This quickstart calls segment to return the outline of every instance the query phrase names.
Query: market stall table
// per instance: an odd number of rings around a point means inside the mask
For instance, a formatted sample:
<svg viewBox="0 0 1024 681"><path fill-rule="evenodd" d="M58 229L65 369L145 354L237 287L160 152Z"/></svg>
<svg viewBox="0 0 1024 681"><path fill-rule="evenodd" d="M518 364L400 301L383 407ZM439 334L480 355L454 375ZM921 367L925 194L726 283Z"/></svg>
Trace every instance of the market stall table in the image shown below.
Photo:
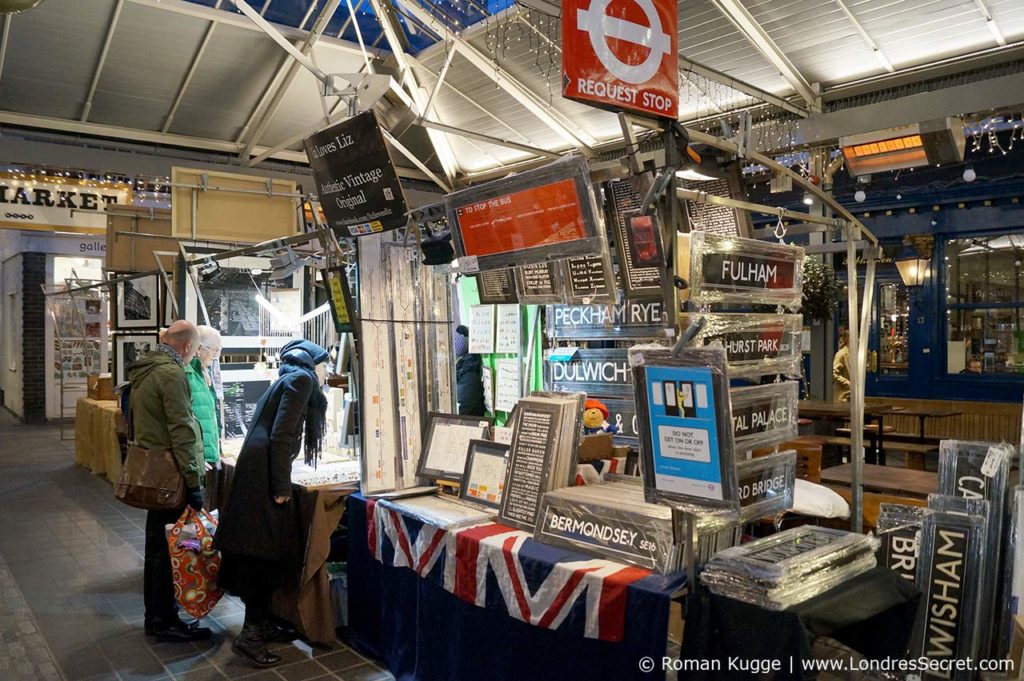
<svg viewBox="0 0 1024 681"><path fill-rule="evenodd" d="M350 642L363 652L384 662L396 678L423 681L482 678L494 681L565 679L611 680L664 678L660 665L648 675L637 669L642 657L660 660L665 655L670 601L685 581L681 574L661 575L534 542L526 533L493 523L443 530L399 511L392 505L353 495L348 502Z"/></svg>
<svg viewBox="0 0 1024 681"><path fill-rule="evenodd" d="M312 642L328 645L337 641L335 615L332 603L326 562L330 551L330 538L338 525L345 508L345 499L357 490L357 486L350 483L340 483L317 486L305 486L293 483L293 501L285 507L285 512L293 514L293 526L300 535L304 552L300 568L291 570L284 584L275 595L273 606L275 614L293 623L304 637ZM229 495L235 462L223 459L223 489Z"/></svg>
<svg viewBox="0 0 1024 681"><path fill-rule="evenodd" d="M832 402L820 400L799 400L799 417L817 420L847 422L851 420L852 405L848 402ZM870 429L871 446L868 457L870 462L885 465L884 436L885 428L883 415L899 411L897 407L887 404L873 403L864 405L864 417L872 417L877 423Z"/></svg>
<svg viewBox="0 0 1024 681"><path fill-rule="evenodd" d="M122 467L121 451L117 431L117 419L121 412L118 401L97 400L86 397L77 400L75 422L75 462L98 475L105 475L109 481L116 482Z"/></svg>
<svg viewBox="0 0 1024 681"><path fill-rule="evenodd" d="M919 497L925 497L938 491L938 473L863 463L862 483L863 489L877 492L901 494ZM840 486L848 488L852 485L852 464L841 464L843 465L822 469L821 480L823 484Z"/></svg>
<svg viewBox="0 0 1024 681"><path fill-rule="evenodd" d="M703 588L690 611L681 653L681 661L707 666L705 671L688 672L685 678L690 680L749 679L758 675L746 670L729 670L729 659L766 664L776 661L778 673L765 675L774 679L813 679L816 674L803 670L803 662L812 658L812 643L818 637L829 636L871 660L902 659L913 631L920 594L913 584L887 568L879 567L844 582L824 593L781 611L767 609L753 604L714 594Z"/></svg>

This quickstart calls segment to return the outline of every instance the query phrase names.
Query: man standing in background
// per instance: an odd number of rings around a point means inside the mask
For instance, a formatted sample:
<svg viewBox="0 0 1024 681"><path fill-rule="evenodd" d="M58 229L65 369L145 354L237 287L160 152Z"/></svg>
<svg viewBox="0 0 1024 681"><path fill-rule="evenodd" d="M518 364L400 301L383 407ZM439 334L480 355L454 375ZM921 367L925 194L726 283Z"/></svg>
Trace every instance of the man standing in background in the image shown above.
<svg viewBox="0 0 1024 681"><path fill-rule="evenodd" d="M131 392L132 435L137 446L149 451L171 451L185 480L187 504L198 510L203 506L202 480L206 470L200 429L192 410L192 397L184 369L199 350L199 332L195 325L183 319L173 323L162 336L157 349L149 353L128 368ZM148 511L146 523L144 573L145 633L161 641L190 641L209 638L211 630L187 624L178 618L170 558L164 526L177 522L185 506L177 509Z"/></svg>

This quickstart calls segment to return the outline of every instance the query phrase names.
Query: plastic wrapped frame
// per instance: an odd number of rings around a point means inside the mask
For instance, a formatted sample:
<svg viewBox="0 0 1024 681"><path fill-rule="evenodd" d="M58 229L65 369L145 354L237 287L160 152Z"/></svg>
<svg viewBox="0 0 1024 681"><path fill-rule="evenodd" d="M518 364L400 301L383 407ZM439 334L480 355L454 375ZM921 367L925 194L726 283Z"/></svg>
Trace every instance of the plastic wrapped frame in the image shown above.
<svg viewBox="0 0 1024 681"><path fill-rule="evenodd" d="M741 505L740 522L745 523L758 518L780 514L792 508L794 498L797 455L795 451L785 451L774 455L756 458L737 463L737 482Z"/></svg>
<svg viewBox="0 0 1024 681"><path fill-rule="evenodd" d="M704 318L705 324L695 338L696 343L704 345L719 341L726 349L730 378L754 378L767 375L801 376L802 315L789 315L711 313L700 315L685 315L681 322L683 329L698 317Z"/></svg>
<svg viewBox="0 0 1024 681"><path fill-rule="evenodd" d="M455 192L445 198L446 209L461 270L468 273L585 256L600 256L607 244L600 232L596 203L591 185L589 167L584 157L573 155L538 168ZM497 253L480 254L467 251L465 236L459 218L463 211L494 202L511 201L513 196L524 192L539 191L570 179L575 184L575 194L579 208L583 237L546 244L538 244ZM507 230L517 230L516 219L508 219Z"/></svg>
<svg viewBox="0 0 1024 681"><path fill-rule="evenodd" d="M740 504L737 487L730 400L724 349L718 348L686 348L679 358L672 358L669 352L652 349L630 353L640 438L640 452L646 499L652 503L662 503L689 513L738 519Z"/></svg>
<svg viewBox="0 0 1024 681"><path fill-rule="evenodd" d="M802 304L802 262L805 250L801 247L769 243L757 240L738 237L717 235L698 231L690 234L690 256L689 293L691 302L698 305L721 303L756 304L773 304L796 309Z"/></svg>
<svg viewBox="0 0 1024 681"><path fill-rule="evenodd" d="M798 414L799 384L793 380L783 382L731 389L733 433L736 451L747 451L758 448L770 447L796 437L798 433Z"/></svg>

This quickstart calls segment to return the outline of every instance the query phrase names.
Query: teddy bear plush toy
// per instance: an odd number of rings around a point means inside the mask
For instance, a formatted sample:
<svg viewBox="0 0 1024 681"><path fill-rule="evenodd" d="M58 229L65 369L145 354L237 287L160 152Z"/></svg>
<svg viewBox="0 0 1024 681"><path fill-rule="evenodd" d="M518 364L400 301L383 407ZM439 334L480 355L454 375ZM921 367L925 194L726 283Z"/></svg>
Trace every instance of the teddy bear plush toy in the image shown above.
<svg viewBox="0 0 1024 681"><path fill-rule="evenodd" d="M585 403L585 408L583 416L583 426L584 434L588 435L600 433L608 433L613 434L619 431L618 426L610 424L606 421L609 415L609 411L606 405L600 401L595 399L587 399Z"/></svg>

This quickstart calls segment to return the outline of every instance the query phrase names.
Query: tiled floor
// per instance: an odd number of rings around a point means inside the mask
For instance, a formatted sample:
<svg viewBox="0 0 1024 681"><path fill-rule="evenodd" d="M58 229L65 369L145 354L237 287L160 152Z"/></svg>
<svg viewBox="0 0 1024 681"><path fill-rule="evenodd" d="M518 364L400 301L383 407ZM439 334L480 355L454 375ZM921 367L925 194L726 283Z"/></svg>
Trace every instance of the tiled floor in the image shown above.
<svg viewBox="0 0 1024 681"><path fill-rule="evenodd" d="M280 645L275 651L286 659L282 666L260 672L230 651L231 640L241 627L242 611L235 599L225 598L204 622L214 630L214 639L203 644L159 644L143 636L142 580L144 512L122 505L113 498L110 483L73 464L73 441L61 441L58 428L21 425L0 408L0 681L200 681L229 679L305 681L310 680L377 681L394 678L340 643L332 647L313 649L301 643Z"/></svg>

